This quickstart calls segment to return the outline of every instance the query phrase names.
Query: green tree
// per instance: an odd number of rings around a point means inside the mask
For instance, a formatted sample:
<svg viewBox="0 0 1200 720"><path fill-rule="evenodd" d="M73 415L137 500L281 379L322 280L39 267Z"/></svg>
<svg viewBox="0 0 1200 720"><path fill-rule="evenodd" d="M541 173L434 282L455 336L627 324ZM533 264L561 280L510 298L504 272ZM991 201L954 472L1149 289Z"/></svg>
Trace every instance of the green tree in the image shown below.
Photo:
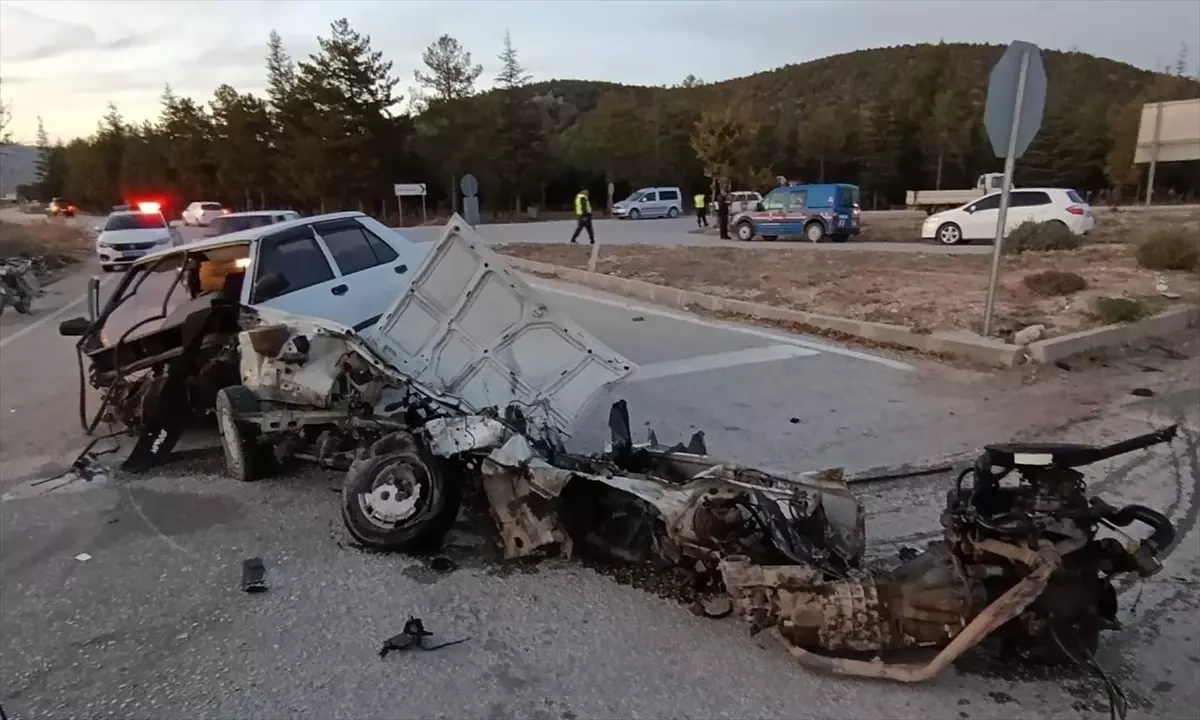
<svg viewBox="0 0 1200 720"><path fill-rule="evenodd" d="M848 129L841 116L842 112L836 105L824 104L814 108L803 116L798 129L798 149L800 162L815 161L818 167L818 182L822 183L826 181L826 160L839 157L843 151L848 138Z"/></svg>
<svg viewBox="0 0 1200 720"><path fill-rule="evenodd" d="M506 30L503 49L499 56L501 68L497 76L495 140L495 177L499 193L512 201L514 212L519 214L525 193L543 171L546 158L541 129L542 123L538 107L532 102L533 94L526 88L531 78L521 64L510 34Z"/></svg>
<svg viewBox="0 0 1200 720"><path fill-rule="evenodd" d="M218 182L226 192L236 193L237 202L250 209L255 201L264 204L265 188L271 181L271 170L267 153L272 128L266 103L252 95L239 93L229 85L221 85L217 89L210 104L214 130L214 156Z"/></svg>
<svg viewBox="0 0 1200 720"><path fill-rule="evenodd" d="M35 163L35 181L34 186L38 195L38 200L47 201L53 196L46 196L45 189L50 171L51 155L52 149L40 114L37 118L36 144L37 150L37 155Z"/></svg>
<svg viewBox="0 0 1200 720"><path fill-rule="evenodd" d="M475 84L483 70L482 65L472 63L471 54L465 50L457 40L448 34L443 34L425 49L422 60L428 70L424 72L418 69L414 71L414 76L419 85L432 93L432 100L451 100L467 98L474 94Z"/></svg>
<svg viewBox="0 0 1200 720"><path fill-rule="evenodd" d="M217 199L216 164L213 159L213 127L211 119L202 107L190 98L177 97L168 85L161 97L162 110L158 127L165 145L168 176L177 193L188 200Z"/></svg>
<svg viewBox="0 0 1200 720"><path fill-rule="evenodd" d="M1105 159L1105 172L1114 204L1119 201L1125 190L1138 184L1140 177L1140 170L1134 163L1138 131L1144 105L1141 98L1136 98L1125 105L1113 107L1108 114L1109 149Z"/></svg>
<svg viewBox="0 0 1200 720"><path fill-rule="evenodd" d="M746 112L728 106L721 110L710 110L701 114L691 134L691 144L699 159L705 174L722 190L729 190L733 181L740 178L748 178L755 171L748 163L744 148L753 138L758 128Z"/></svg>
<svg viewBox="0 0 1200 720"><path fill-rule="evenodd" d="M393 93L398 81L391 75L392 63L371 47L370 37L359 34L343 18L332 23L330 37L318 39L320 51L298 66L296 93L304 105L299 156L293 158L298 170L294 177L306 178L307 190L318 199L323 209L363 207L364 200L381 197L389 189L383 157L392 151L388 134L393 124L390 111L401 99Z"/></svg>

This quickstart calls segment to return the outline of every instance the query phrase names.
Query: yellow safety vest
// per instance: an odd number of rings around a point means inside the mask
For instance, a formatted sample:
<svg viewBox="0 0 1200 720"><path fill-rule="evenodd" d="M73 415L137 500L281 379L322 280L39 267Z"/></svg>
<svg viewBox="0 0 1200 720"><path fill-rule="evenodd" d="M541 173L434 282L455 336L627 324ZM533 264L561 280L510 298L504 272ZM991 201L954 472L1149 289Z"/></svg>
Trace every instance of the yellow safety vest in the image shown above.
<svg viewBox="0 0 1200 720"><path fill-rule="evenodd" d="M695 208L700 209L704 207L704 194L698 194L694 196L694 200Z"/></svg>
<svg viewBox="0 0 1200 720"><path fill-rule="evenodd" d="M575 214L578 216L582 216L585 214L590 214L591 210L590 201L587 195L581 192L575 196Z"/></svg>

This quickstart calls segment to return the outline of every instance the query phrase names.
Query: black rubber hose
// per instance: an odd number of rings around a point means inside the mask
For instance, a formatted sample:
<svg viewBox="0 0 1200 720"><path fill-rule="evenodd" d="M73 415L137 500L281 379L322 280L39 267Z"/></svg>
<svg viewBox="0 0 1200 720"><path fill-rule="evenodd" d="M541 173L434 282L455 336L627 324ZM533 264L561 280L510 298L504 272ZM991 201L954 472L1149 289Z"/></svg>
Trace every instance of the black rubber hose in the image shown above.
<svg viewBox="0 0 1200 720"><path fill-rule="evenodd" d="M1162 550L1168 547L1174 542L1176 534L1173 524L1166 516L1150 508L1140 505L1127 505L1108 517L1108 522L1120 527L1126 527L1135 521L1139 521L1154 529L1154 533L1145 542L1151 542L1157 550Z"/></svg>

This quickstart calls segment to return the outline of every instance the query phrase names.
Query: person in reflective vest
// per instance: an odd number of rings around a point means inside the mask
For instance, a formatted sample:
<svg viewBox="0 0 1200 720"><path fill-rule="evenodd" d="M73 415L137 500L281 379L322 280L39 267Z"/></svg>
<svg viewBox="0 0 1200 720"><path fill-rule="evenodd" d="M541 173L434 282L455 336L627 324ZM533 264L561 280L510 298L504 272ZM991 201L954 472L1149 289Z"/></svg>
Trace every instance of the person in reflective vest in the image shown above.
<svg viewBox="0 0 1200 720"><path fill-rule="evenodd" d="M705 202L705 197L704 193L699 193L694 196L694 201L698 227L708 227L707 212L707 206Z"/></svg>
<svg viewBox="0 0 1200 720"><path fill-rule="evenodd" d="M583 188L575 197L574 202L575 213L577 220L577 226L571 238L570 242L575 243L581 231L586 229L591 244L595 244L595 239L592 224L592 208L590 202L588 190Z"/></svg>

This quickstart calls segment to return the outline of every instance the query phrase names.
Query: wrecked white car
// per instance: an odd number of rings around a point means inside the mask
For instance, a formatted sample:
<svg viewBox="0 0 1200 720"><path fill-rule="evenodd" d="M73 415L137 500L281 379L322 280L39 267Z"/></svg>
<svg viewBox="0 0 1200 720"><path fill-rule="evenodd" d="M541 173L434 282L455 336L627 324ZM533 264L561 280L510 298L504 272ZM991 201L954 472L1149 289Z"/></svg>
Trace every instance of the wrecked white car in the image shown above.
<svg viewBox="0 0 1200 720"><path fill-rule="evenodd" d="M1173 526L1161 513L1138 505L1115 508L1088 494L1078 467L1172 439L1174 427L1105 447L1030 444L989 447L948 493L943 514L944 538L890 570L863 568L865 536L862 510L836 470L790 474L743 467L709 458L701 435L675 447L634 443L624 400L610 408L611 449L591 456L567 452L565 442L585 409L635 370L635 366L560 315L456 218L372 326L358 330L332 322L237 304L218 326L194 318L188 348L204 348L204 329L219 328L208 351L186 365L170 365L150 382L186 389L202 357L220 357L237 376L213 395L228 471L243 481L267 477L293 458L344 471L341 509L346 528L360 542L375 549L416 550L437 542L455 519L464 487L474 483L484 490L507 558L573 554L582 545L618 561L681 566L730 598L732 607L755 631L768 630L806 667L911 682L926 680L988 635L1025 661L1086 662L1102 630L1116 628L1117 598L1112 579L1123 574L1153 575L1159 568L1157 555L1175 543ZM1102 527L1125 528L1137 522L1151 528L1148 538L1126 545L1096 533ZM936 653L928 663L895 664L878 660L887 651L922 649ZM140 441L154 451L171 437L152 425ZM147 417L162 418L162 398L181 397L159 389Z"/></svg>

